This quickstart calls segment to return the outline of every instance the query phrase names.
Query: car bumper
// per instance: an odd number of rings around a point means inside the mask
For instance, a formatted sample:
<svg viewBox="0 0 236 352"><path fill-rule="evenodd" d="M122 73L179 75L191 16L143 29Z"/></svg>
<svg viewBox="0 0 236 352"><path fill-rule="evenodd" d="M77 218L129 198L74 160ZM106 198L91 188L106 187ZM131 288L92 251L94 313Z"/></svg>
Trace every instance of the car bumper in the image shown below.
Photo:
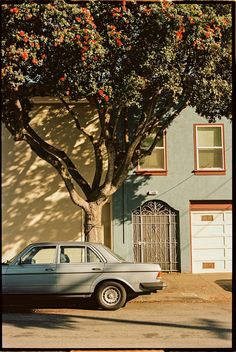
<svg viewBox="0 0 236 352"><path fill-rule="evenodd" d="M140 283L140 287L143 291L152 292L165 289L167 286L167 284L161 281L157 281L159 282L144 283Z"/></svg>

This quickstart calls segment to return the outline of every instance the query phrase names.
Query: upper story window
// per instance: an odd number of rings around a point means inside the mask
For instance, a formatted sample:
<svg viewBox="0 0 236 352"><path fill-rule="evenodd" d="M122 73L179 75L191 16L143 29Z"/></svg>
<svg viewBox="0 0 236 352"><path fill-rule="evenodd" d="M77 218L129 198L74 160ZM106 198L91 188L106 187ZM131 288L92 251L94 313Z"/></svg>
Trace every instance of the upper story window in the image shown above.
<svg viewBox="0 0 236 352"><path fill-rule="evenodd" d="M195 171L194 169L195 174L225 174L225 157L224 136L224 132L223 125L195 125Z"/></svg>
<svg viewBox="0 0 236 352"><path fill-rule="evenodd" d="M166 144L166 133L164 130L163 133L160 137L156 144L155 148L153 149L152 154L140 160L138 165L137 170L138 173L154 175L167 175L167 171ZM145 141L143 143L142 147L148 149L151 145L155 136L156 135L152 135L148 137L147 137Z"/></svg>

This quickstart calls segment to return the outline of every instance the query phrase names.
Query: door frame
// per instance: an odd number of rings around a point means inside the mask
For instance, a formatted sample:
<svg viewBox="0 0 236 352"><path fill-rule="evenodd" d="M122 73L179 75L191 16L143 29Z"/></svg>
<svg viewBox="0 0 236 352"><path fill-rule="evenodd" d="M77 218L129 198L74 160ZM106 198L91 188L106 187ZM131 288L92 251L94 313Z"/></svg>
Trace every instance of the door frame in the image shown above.
<svg viewBox="0 0 236 352"><path fill-rule="evenodd" d="M158 199L152 199L145 202L138 207L132 211L132 232L133 250L134 252L134 220L133 220L135 215L138 216L140 215L142 221L141 213L143 208L148 205L154 203L158 205L156 216L160 211L160 216L163 211L163 215L170 216L170 213L175 215L175 237L176 245L175 249L176 253L176 269L173 270L172 266L173 264L174 263L169 260L168 265L169 265L169 269L162 269L162 271L172 272L173 271L180 272L181 270L181 262L180 241L180 228L179 211L172 207L170 205L163 201ZM170 247L167 246L168 252L171 256L172 253L170 253ZM170 223L168 223L168 230L170 227ZM140 226L142 226L142 223L140 223ZM169 241L165 243L170 243Z"/></svg>

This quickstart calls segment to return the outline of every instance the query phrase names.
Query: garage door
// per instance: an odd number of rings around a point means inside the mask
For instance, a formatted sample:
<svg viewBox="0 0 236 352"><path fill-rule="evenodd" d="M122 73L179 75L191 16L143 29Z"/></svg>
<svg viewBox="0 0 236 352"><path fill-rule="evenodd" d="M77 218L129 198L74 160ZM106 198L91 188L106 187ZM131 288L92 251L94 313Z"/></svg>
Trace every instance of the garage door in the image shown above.
<svg viewBox="0 0 236 352"><path fill-rule="evenodd" d="M228 272L232 272L232 210L228 211L192 211L191 214L192 240L192 272L195 273Z"/></svg>

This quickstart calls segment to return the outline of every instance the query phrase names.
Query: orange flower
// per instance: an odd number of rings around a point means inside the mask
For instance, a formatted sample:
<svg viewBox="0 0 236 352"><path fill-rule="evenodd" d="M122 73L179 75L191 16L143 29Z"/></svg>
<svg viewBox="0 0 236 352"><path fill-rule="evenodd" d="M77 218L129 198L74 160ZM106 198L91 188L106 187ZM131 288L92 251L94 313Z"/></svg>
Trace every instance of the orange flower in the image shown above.
<svg viewBox="0 0 236 352"><path fill-rule="evenodd" d="M118 46L122 46L123 45L120 39L118 38L117 37L116 42Z"/></svg>
<svg viewBox="0 0 236 352"><path fill-rule="evenodd" d="M27 52L23 52L21 55L24 61L25 59L25 62L28 58L28 53Z"/></svg>
<svg viewBox="0 0 236 352"><path fill-rule="evenodd" d="M11 13L18 13L19 11L20 10L16 7L12 8L10 10Z"/></svg>
<svg viewBox="0 0 236 352"><path fill-rule="evenodd" d="M86 52L89 48L90 47L85 46L82 48L82 52Z"/></svg>
<svg viewBox="0 0 236 352"><path fill-rule="evenodd" d="M106 95L104 98L107 103L109 100L109 96Z"/></svg>
<svg viewBox="0 0 236 352"><path fill-rule="evenodd" d="M24 38L25 32L21 30L19 33L19 34L22 38L23 36Z"/></svg>
<svg viewBox="0 0 236 352"><path fill-rule="evenodd" d="M126 11L126 0L123 0L122 3L123 10Z"/></svg>
<svg viewBox="0 0 236 352"><path fill-rule="evenodd" d="M195 24L195 22L191 16L190 15L189 20L190 24Z"/></svg>
<svg viewBox="0 0 236 352"><path fill-rule="evenodd" d="M58 79L61 81L65 81L65 76L62 76Z"/></svg>
<svg viewBox="0 0 236 352"><path fill-rule="evenodd" d="M104 90L102 89L101 88L98 92L99 95L102 96L104 95Z"/></svg>
<svg viewBox="0 0 236 352"><path fill-rule="evenodd" d="M177 31L176 34L177 40L182 40L183 36L183 31L181 30Z"/></svg>
<svg viewBox="0 0 236 352"><path fill-rule="evenodd" d="M33 64L38 64L38 60L35 58L33 58L32 61Z"/></svg>

